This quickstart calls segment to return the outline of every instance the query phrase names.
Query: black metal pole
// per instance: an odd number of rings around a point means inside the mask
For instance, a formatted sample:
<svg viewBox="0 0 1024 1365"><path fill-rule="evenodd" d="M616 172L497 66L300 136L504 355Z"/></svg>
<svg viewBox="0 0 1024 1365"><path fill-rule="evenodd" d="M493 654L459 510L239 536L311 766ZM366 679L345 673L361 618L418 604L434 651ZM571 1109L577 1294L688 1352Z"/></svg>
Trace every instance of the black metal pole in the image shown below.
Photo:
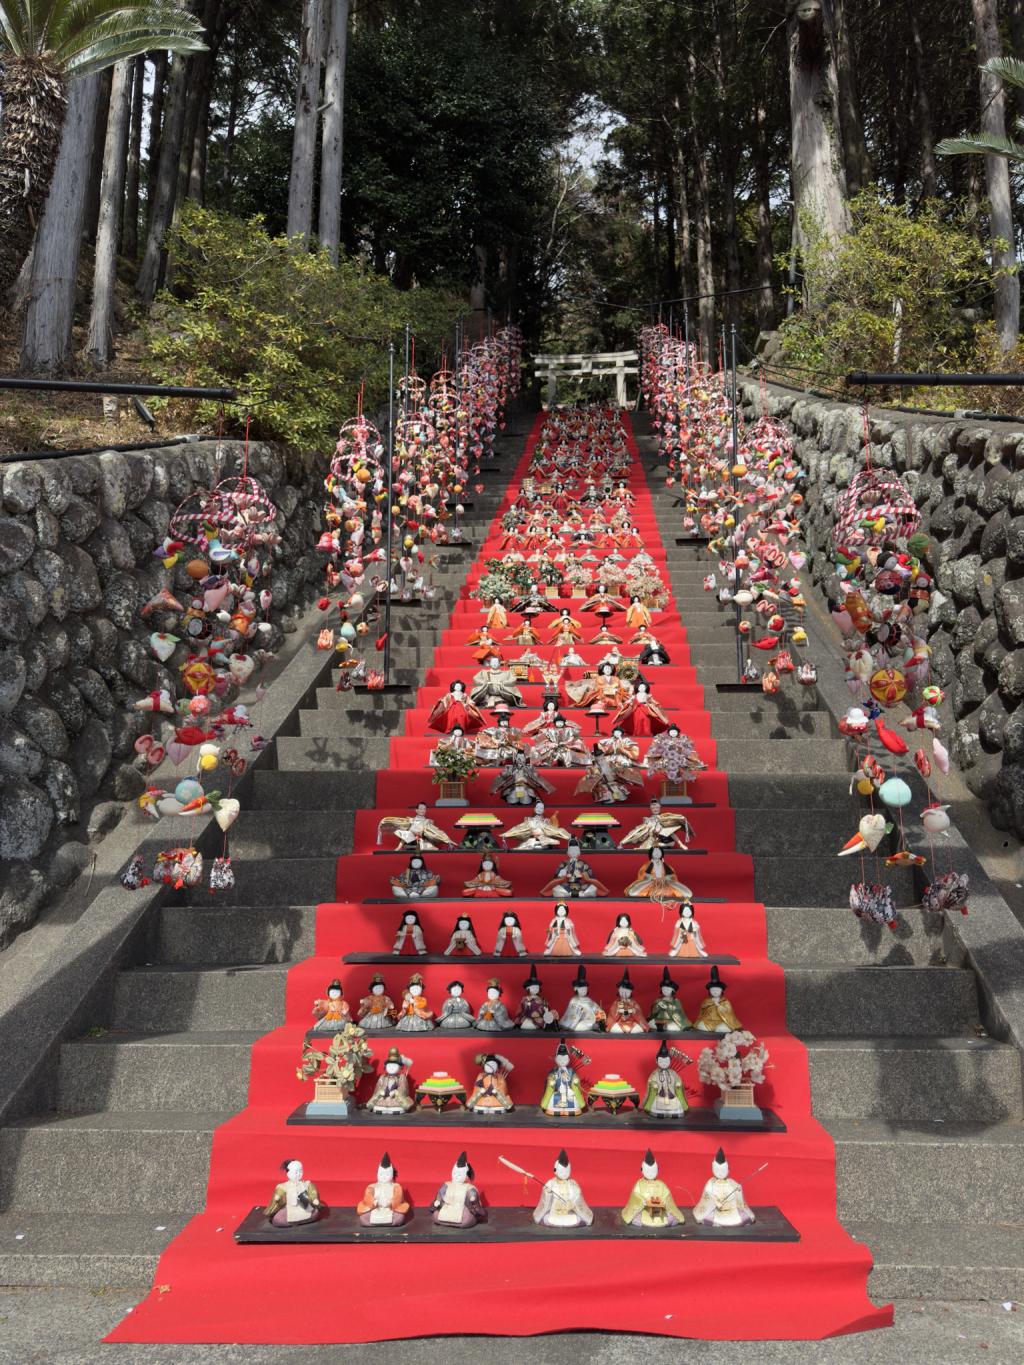
<svg viewBox="0 0 1024 1365"><path fill-rule="evenodd" d="M736 326L734 322L731 326L731 399L732 453L731 480L734 494L738 487L738 477L735 472L739 457L739 424L736 355ZM737 682L742 682L744 675L744 663L743 636L739 629L742 615L740 604L734 598L741 585L741 571L735 561L738 556L740 545L740 522L738 517L733 537L734 551L734 576L733 587L736 622ZM724 347L724 327L723 329L723 349ZM723 350L723 364L725 359Z"/></svg>
<svg viewBox="0 0 1024 1365"><path fill-rule="evenodd" d="M403 416L408 416L411 354L411 326L407 321L404 331L404 366L405 378L403 394Z"/></svg>
<svg viewBox="0 0 1024 1365"><path fill-rule="evenodd" d="M0 389L40 391L93 393L110 395L151 396L174 398L215 399L232 402L238 395L234 388L214 388L114 382L38 379L15 377L0 377Z"/></svg>
<svg viewBox="0 0 1024 1365"><path fill-rule="evenodd" d="M394 455L394 376L395 346L392 340L389 344L389 391L388 428L386 448L387 468L387 511L388 515L386 541L387 570L384 629L384 670L385 686L390 681L391 631L393 570L394 512L393 507L394 475L393 467Z"/></svg>
<svg viewBox="0 0 1024 1365"><path fill-rule="evenodd" d="M845 383L849 386L881 386L906 387L931 386L936 387L1001 386L1005 387L1024 386L1024 373L952 373L948 374L934 373L879 373L856 371L845 375Z"/></svg>
<svg viewBox="0 0 1024 1365"><path fill-rule="evenodd" d="M690 317L689 304L686 303L684 313L685 342L684 357L684 368L686 384L687 400L689 399L690 373L690 357L689 353L690 339Z"/></svg>

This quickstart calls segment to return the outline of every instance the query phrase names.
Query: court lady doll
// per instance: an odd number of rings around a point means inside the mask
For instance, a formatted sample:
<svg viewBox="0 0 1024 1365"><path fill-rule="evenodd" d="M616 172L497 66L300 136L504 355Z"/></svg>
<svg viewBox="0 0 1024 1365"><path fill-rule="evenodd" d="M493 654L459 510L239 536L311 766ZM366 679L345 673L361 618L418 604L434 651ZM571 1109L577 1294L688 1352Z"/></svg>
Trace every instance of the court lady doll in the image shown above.
<svg viewBox="0 0 1024 1365"><path fill-rule="evenodd" d="M629 913L619 913L602 951L604 956L611 957L619 956L634 957L645 957L647 954L639 935L633 927Z"/></svg>
<svg viewBox="0 0 1024 1365"><path fill-rule="evenodd" d="M633 695L613 717L611 723L613 727L621 727L626 734L636 736L655 736L668 729L670 723L666 714L651 695L649 684L645 682L637 682Z"/></svg>
<svg viewBox="0 0 1024 1365"><path fill-rule="evenodd" d="M692 891L677 878L671 866L666 863L661 845L654 845L649 851L649 857L642 867L637 878L625 888L625 895L634 898L645 898L656 901L665 900L692 900Z"/></svg>
<svg viewBox="0 0 1024 1365"><path fill-rule="evenodd" d="M568 768L587 766L589 756L579 728L575 723L569 722L562 715L557 715L552 723L538 733L533 750L533 760L538 766Z"/></svg>
<svg viewBox="0 0 1024 1365"><path fill-rule="evenodd" d="M460 1030L474 1027L475 1016L469 1003L464 996L464 983L456 980L448 984L446 997L437 1016L437 1028L445 1030Z"/></svg>
<svg viewBox="0 0 1024 1365"><path fill-rule="evenodd" d="M398 927L392 950L393 954L398 955L402 953L407 943L411 944L414 951L417 955L426 955L426 946L421 924L417 912L409 910L404 913Z"/></svg>
<svg viewBox="0 0 1024 1365"><path fill-rule="evenodd" d="M423 993L424 985L421 973L414 973L410 979L399 1008L396 1028L401 1031L414 1032L431 1031L434 1026L433 1014Z"/></svg>
<svg viewBox="0 0 1024 1365"><path fill-rule="evenodd" d="M313 1013L315 1021L313 1032L319 1034L333 1034L341 1031L349 1019L350 1013L348 1002L344 1000L340 979L334 979L329 983L324 997L314 1001Z"/></svg>
<svg viewBox="0 0 1024 1365"><path fill-rule="evenodd" d="M456 919L449 942L444 952L444 956L464 956L469 955L480 956L482 951L477 940L471 917L467 915L460 915Z"/></svg>
<svg viewBox="0 0 1024 1365"><path fill-rule="evenodd" d="M692 904L688 901L684 901L674 925L669 951L670 956L688 959L706 958L708 953L699 924L694 917Z"/></svg>
<svg viewBox="0 0 1024 1365"><path fill-rule="evenodd" d="M556 957L582 956L573 920L570 916L568 905L564 902L558 902L549 923L544 949L544 955Z"/></svg>
<svg viewBox="0 0 1024 1365"><path fill-rule="evenodd" d="M461 681L455 681L450 684L448 693L439 698L429 713L428 724L430 728L443 733L451 733L457 726L466 734L474 733L484 727L484 718L479 710L467 695L465 683Z"/></svg>
<svg viewBox="0 0 1024 1365"><path fill-rule="evenodd" d="M476 898L506 898L512 895L512 884L498 874L496 857L486 852L480 860L478 872L475 876L464 883L463 897Z"/></svg>
<svg viewBox="0 0 1024 1365"><path fill-rule="evenodd" d="M494 956L502 956L507 944L511 943L518 956L526 956L526 950L522 935L522 931L517 913L507 911L502 915L497 934L494 952Z"/></svg>

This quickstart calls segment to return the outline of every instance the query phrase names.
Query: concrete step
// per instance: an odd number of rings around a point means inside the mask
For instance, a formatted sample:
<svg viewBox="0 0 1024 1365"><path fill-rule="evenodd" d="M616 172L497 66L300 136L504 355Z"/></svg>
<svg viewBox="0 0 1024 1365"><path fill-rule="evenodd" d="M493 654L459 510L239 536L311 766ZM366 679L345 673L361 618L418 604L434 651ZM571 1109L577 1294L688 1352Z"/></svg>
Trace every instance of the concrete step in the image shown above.
<svg viewBox="0 0 1024 1365"><path fill-rule="evenodd" d="M122 1212L131 1215L174 1213L188 1215L203 1207L208 1174L212 1129L230 1115L224 1111L195 1114L157 1112L105 1113L34 1120L0 1130L0 1206L11 1212L55 1212L63 1209L70 1222L70 1210L96 1215L108 1211L114 1189Z"/></svg>
<svg viewBox="0 0 1024 1365"><path fill-rule="evenodd" d="M963 1037L862 1040L857 1038L808 1039L814 1114L824 1122L835 1120L875 1119L886 1122L989 1123L1022 1117L1021 1064L1017 1048L988 1039Z"/></svg>
<svg viewBox="0 0 1024 1365"><path fill-rule="evenodd" d="M803 849L798 853L790 852L794 844L800 848L802 831L807 816L788 828L780 821L780 845L786 844L787 851L777 856L760 855L754 863L755 899L766 905L848 907L851 884L863 876L859 857L841 858L836 856L840 842L825 850L811 848L811 857ZM907 908L919 905L924 883L919 872L909 868L882 868L886 883L892 887L895 907ZM873 858L865 863L869 880L876 877L876 865ZM855 918L850 911L850 933L854 932Z"/></svg>
<svg viewBox="0 0 1024 1365"><path fill-rule="evenodd" d="M61 1047L57 1099L59 1112L67 1114L144 1111L175 1111L205 1113L214 1101L220 1107L233 1110L244 1108L247 1096L251 1049L258 1033L194 1033L152 1036L109 1033L68 1042Z"/></svg>
<svg viewBox="0 0 1024 1365"><path fill-rule="evenodd" d="M989 1125L981 1123L934 1123L908 1124L848 1119L825 1122L837 1145L837 1210L842 1221L922 1222L1006 1225L1024 1222L1024 1127L1013 1119Z"/></svg>
<svg viewBox="0 0 1024 1365"><path fill-rule="evenodd" d="M718 693L713 686L705 686L705 704L713 717L728 712L745 713L755 718L778 719L784 722L797 713L827 711L815 687L792 686L787 685L784 690L772 696L766 696L759 688L751 692L739 693Z"/></svg>
<svg viewBox="0 0 1024 1365"><path fill-rule="evenodd" d="M240 861L255 858L325 858L351 851L355 813L351 810L319 809L270 811L257 809L245 809L230 830L230 846L232 857Z"/></svg>
<svg viewBox="0 0 1024 1365"><path fill-rule="evenodd" d="M253 809L274 811L316 809L351 810L368 809L374 806L376 787L376 771L327 769L319 771L280 771L268 769L257 769L254 774Z"/></svg>
<svg viewBox="0 0 1024 1365"><path fill-rule="evenodd" d="M789 709L770 712L766 709L756 712L721 710L712 707L712 735L719 740L781 740L802 739L829 740L842 749L832 716L827 711Z"/></svg>
<svg viewBox="0 0 1024 1365"><path fill-rule="evenodd" d="M883 1038L971 1034L978 1022L975 978L971 972L950 967L892 968L853 968L836 964L793 968L786 971L787 1027L798 1036ZM116 980L112 1026L120 1031L145 1033L237 1031L241 1030L268 1031L284 1019L285 965L194 968L161 965L122 972ZM740 989L733 1002L741 1021L745 1008Z"/></svg>
<svg viewBox="0 0 1024 1365"><path fill-rule="evenodd" d="M375 736L370 738L344 735L340 736L282 737L275 742L278 771L288 772L315 773L319 771L348 773L357 770L377 770L387 766L389 753L389 737Z"/></svg>
<svg viewBox="0 0 1024 1365"><path fill-rule="evenodd" d="M853 1237L870 1247L875 1263L868 1282L868 1291L874 1302L909 1301L1019 1301L1024 1299L1024 1258L1020 1228L1003 1224L968 1224L958 1217L947 1222L898 1220L894 1222L851 1220L845 1224Z"/></svg>
<svg viewBox="0 0 1024 1365"><path fill-rule="evenodd" d="M788 969L825 962L854 967L868 966L893 967L962 965L962 951L945 929L942 917L908 910L899 915L896 931L857 920L848 909L801 906L767 906L768 950L770 958Z"/></svg>
<svg viewBox="0 0 1024 1365"><path fill-rule="evenodd" d="M344 706L344 694L335 694L339 699L339 704L314 710L299 710L299 731L301 737L332 738L361 737L388 738L403 732L404 711L396 708L364 708L358 704L353 708ZM415 693L409 696L410 705L415 699Z"/></svg>
<svg viewBox="0 0 1024 1365"><path fill-rule="evenodd" d="M729 804L737 811L750 808L768 810L807 811L842 808L852 812L854 808L850 793L851 772L845 769L823 771L810 769L804 772L777 769L763 772L728 770ZM802 751L803 745L774 745L774 751L785 753L793 750ZM840 746L832 745L837 751ZM854 832L851 824L850 835Z"/></svg>
<svg viewBox="0 0 1024 1365"><path fill-rule="evenodd" d="M149 1289L160 1255L188 1220L192 1213L160 1211L147 1214L74 1213L72 1234L67 1211L20 1211L0 1214L0 1284L33 1287L79 1286L97 1291L124 1288Z"/></svg>
<svg viewBox="0 0 1024 1365"><path fill-rule="evenodd" d="M149 954L152 964L181 965L222 965L287 963L300 961L314 954L316 905L258 906L226 906L220 904L211 906L160 907Z"/></svg>
<svg viewBox="0 0 1024 1365"><path fill-rule="evenodd" d="M831 739L794 739L782 741L764 739L744 740L728 739L718 742L717 767L729 774L731 782L733 776L764 774L772 777L792 775L802 777L807 774L839 774L848 772L848 759L845 746Z"/></svg>
<svg viewBox="0 0 1024 1365"><path fill-rule="evenodd" d="M233 859L232 865L235 876L236 886L231 898L235 903L287 907L293 904L317 904L334 899L337 854L324 857Z"/></svg>

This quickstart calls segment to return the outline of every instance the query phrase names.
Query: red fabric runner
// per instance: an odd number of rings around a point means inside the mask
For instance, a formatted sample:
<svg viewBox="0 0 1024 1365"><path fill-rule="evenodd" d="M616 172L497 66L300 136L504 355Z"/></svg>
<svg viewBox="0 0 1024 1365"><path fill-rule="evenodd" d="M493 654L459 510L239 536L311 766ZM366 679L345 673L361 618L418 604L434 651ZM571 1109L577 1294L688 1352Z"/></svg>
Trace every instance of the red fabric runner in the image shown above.
<svg viewBox="0 0 1024 1365"><path fill-rule="evenodd" d="M787 1124L782 1133L533 1129L453 1122L446 1127L287 1126L288 1114L312 1095L294 1074L313 1001L335 975L353 1006L378 968L396 1002L412 971L423 973L427 1001L439 1009L449 980L461 979L471 1005L479 1006L487 978L498 976L513 1014L533 960L552 1008L564 1010L576 962L540 956L553 901L528 899L552 876L561 855L497 853L500 873L513 882L516 897L501 901L459 900L463 881L478 869L479 853L425 854L450 899L416 904L430 954L444 952L457 914L470 913L482 951L491 954L500 914L516 911L530 956L491 964L460 956L435 965L409 955L378 965L342 962L346 954L389 953L403 906L389 900L387 879L407 862L388 835L376 852L376 819L433 798L425 715L449 680L476 671L465 637L483 621L473 590L478 564L402 735L392 739L390 767L377 778L377 811L357 814L354 854L338 861L337 902L318 907L315 955L288 973L285 1022L253 1047L248 1107L214 1133L207 1206L164 1251L150 1295L106 1339L121 1342L339 1343L482 1332L517 1336L573 1330L627 1331L719 1340L814 1339L891 1324L891 1307L875 1308L866 1293L871 1253L848 1236L835 1217L834 1144L811 1114L807 1051L786 1030L784 972L767 958L765 909L754 901L751 859L735 852L726 776L711 770L691 784L694 855L669 850L666 860L697 895L696 911L709 952L739 959L719 968L742 1023L766 1041L772 1066L757 1098ZM486 1203L532 1207L535 1192L497 1160L499 1154L545 1177L563 1141L590 1205L622 1205L630 1192L648 1139L682 1208L695 1204L720 1141L750 1204L777 1204L800 1232L799 1243L661 1243L611 1254L605 1242L568 1235L569 1245L516 1243L482 1253L473 1245L235 1245L231 1233L253 1206L268 1201L284 1159L298 1157L328 1205L353 1208L386 1149L420 1218L465 1147ZM558 1036L513 1032L485 1038L436 1032L401 1036L400 1048L414 1059L412 1082L442 1068L468 1084L476 1073L475 1054L495 1046L516 1065L508 1084L519 1108L537 1104ZM639 853L583 855L612 892L610 899L573 903L572 912L583 953L600 954L617 911L626 909L653 959L667 953L673 919L661 906L621 898L644 858ZM715 744L676 613L656 616L654 630L673 656L672 665L653 671L655 697L693 738L704 761L715 763ZM652 1069L659 1038L581 1036L590 1080L612 1069L638 1086ZM593 997L607 1006L625 965L645 1008L657 992L663 962L618 958L586 965ZM630 435L634 520L655 560L661 560L651 501ZM708 965L674 959L668 967L691 1018L705 994ZM547 800L565 828L585 806L572 794L581 772L544 770L557 789ZM494 802L487 792L495 774L485 769L468 790L473 809L492 809L510 827L527 812ZM632 803L609 808L626 832L660 785L649 778ZM690 1065L682 1074L692 1104L712 1101ZM430 810L431 818L455 835L456 809ZM683 1036L676 1045L696 1060L703 1043ZM497 551L502 535L497 521L480 559ZM524 473L542 422L539 417L518 474ZM620 614L611 628L629 640Z"/></svg>

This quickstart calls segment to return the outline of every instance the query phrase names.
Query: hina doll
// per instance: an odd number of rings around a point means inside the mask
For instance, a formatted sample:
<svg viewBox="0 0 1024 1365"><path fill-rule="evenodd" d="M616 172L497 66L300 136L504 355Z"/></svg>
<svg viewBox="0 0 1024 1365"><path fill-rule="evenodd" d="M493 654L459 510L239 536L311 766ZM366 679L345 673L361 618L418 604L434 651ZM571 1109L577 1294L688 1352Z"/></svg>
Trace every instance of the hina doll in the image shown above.
<svg viewBox="0 0 1024 1365"><path fill-rule="evenodd" d="M723 1150L720 1146L712 1162L712 1176L705 1184L701 1197L693 1211L694 1217L700 1225L712 1227L736 1227L754 1223L756 1219L753 1211L746 1203L742 1187L738 1182L730 1177L728 1163Z"/></svg>
<svg viewBox="0 0 1024 1365"><path fill-rule="evenodd" d="M684 902L681 906L679 915L675 922L668 955L687 959L706 958L708 954L699 924L694 917L692 904Z"/></svg>
<svg viewBox="0 0 1024 1365"><path fill-rule="evenodd" d="M302 1162L290 1159L282 1164L285 1179L275 1187L272 1197L264 1212L271 1225L277 1228L297 1227L317 1221L325 1210L314 1183L305 1178Z"/></svg>
<svg viewBox="0 0 1024 1365"><path fill-rule="evenodd" d="M390 1028L396 1016L394 1001L386 994L385 982L379 973L375 973L371 980L368 995L361 998L357 1018L358 1025L366 1031L378 1031Z"/></svg>
<svg viewBox="0 0 1024 1365"><path fill-rule="evenodd" d="M648 1020L650 1029L665 1032L681 1032L689 1030L692 1026L677 998L678 985L669 975L668 968L664 966L659 988L659 994L652 1004L649 1013Z"/></svg>
<svg viewBox="0 0 1024 1365"><path fill-rule="evenodd" d="M521 927L517 914L513 912L505 912L499 925L494 952L494 956L502 956L507 943L511 943L518 956L526 956Z"/></svg>
<svg viewBox="0 0 1024 1365"><path fill-rule="evenodd" d="M487 1221L487 1212L482 1203L478 1189L472 1182L473 1173L468 1163L466 1153L462 1151L452 1169L450 1180L441 1185L432 1206L432 1219L435 1224L447 1227L470 1228Z"/></svg>
<svg viewBox="0 0 1024 1365"><path fill-rule="evenodd" d="M501 704L513 708L522 705L523 701L521 692L516 684L515 674L509 669L503 668L497 656L491 655L486 667L474 675L470 699L475 706L491 709Z"/></svg>
<svg viewBox="0 0 1024 1365"><path fill-rule="evenodd" d="M441 878L428 870L422 857L417 854L410 857L408 867L398 876L390 878L393 897L400 899L424 899L435 898L438 893Z"/></svg>
<svg viewBox="0 0 1024 1365"><path fill-rule="evenodd" d="M541 889L541 895L569 899L591 898L609 895L608 888L594 876L592 867L580 857L581 849L577 839L572 839L566 849L565 859L558 866L555 877Z"/></svg>
<svg viewBox="0 0 1024 1365"><path fill-rule="evenodd" d="M587 766L588 753L579 728L576 724L569 722L559 714L550 726L546 726L538 735L534 745L533 757L538 766L570 768Z"/></svg>
<svg viewBox="0 0 1024 1365"><path fill-rule="evenodd" d="M556 906L548 927L544 950L544 955L557 957L582 956L573 921L569 914L568 906L563 902L559 902Z"/></svg>
<svg viewBox="0 0 1024 1365"><path fill-rule="evenodd" d="M350 1011L348 1002L344 1000L341 980L335 979L329 983L324 997L316 1000L313 1007L314 1025L313 1030L315 1034L334 1034L341 1031L350 1018Z"/></svg>
<svg viewBox="0 0 1024 1365"><path fill-rule="evenodd" d="M638 595L632 595L630 604L625 613L625 619L626 625L635 631L644 628L650 628L652 621L652 616L650 610L642 602Z"/></svg>
<svg viewBox="0 0 1024 1365"><path fill-rule="evenodd" d="M397 839L399 848L433 852L443 847L454 848L455 844L449 835L428 818L426 803L420 802L416 807L415 814L411 817L387 816L381 819L378 826L376 843L380 846L384 832L392 832Z"/></svg>
<svg viewBox="0 0 1024 1365"><path fill-rule="evenodd" d="M500 650L497 642L491 636L485 625L480 631L469 637L468 644L475 647L472 652L472 657L477 661L483 664L493 656L500 660Z"/></svg>
<svg viewBox="0 0 1024 1365"><path fill-rule="evenodd" d="M557 1020L557 1016L541 993L541 983L536 971L536 964L531 964L530 974L523 982L524 991L514 1023L517 1027L526 1031L544 1030L552 1026Z"/></svg>
<svg viewBox="0 0 1024 1365"><path fill-rule="evenodd" d="M431 1031L434 1026L434 1016L423 993L423 976L419 973L414 973L410 978L399 1007L396 1027L398 1031L415 1032Z"/></svg>
<svg viewBox="0 0 1024 1365"><path fill-rule="evenodd" d="M724 1033L743 1029L731 1005L725 998L726 983L721 980L717 965L712 965L707 985L708 995L701 1004L693 1027L701 1031Z"/></svg>
<svg viewBox="0 0 1024 1365"><path fill-rule="evenodd" d="M669 726L668 716L651 697L649 685L643 682L637 682L633 695L612 718L612 725L621 727L628 735L653 736L667 730Z"/></svg>
<svg viewBox="0 0 1024 1365"><path fill-rule="evenodd" d="M692 900L692 891L676 877L670 865L665 862L663 850L659 845L654 845L649 851L648 861L644 863L636 879L625 888L625 894L632 898L645 898L656 901L665 899Z"/></svg>
<svg viewBox="0 0 1024 1365"><path fill-rule="evenodd" d="M622 637L611 631L611 629L603 621L601 626L588 643L592 645L611 645L614 647L622 643Z"/></svg>
<svg viewBox="0 0 1024 1365"><path fill-rule="evenodd" d="M585 709L600 704L610 711L616 711L626 701L631 693L631 687L617 676L614 663L609 661L600 663L595 677L583 679L577 682L568 682L565 689L568 696L576 706Z"/></svg>
<svg viewBox="0 0 1024 1365"><path fill-rule="evenodd" d="M668 666L671 661L670 656L663 646L653 637L649 637L640 653L638 663L645 668Z"/></svg>
<svg viewBox="0 0 1024 1365"><path fill-rule="evenodd" d="M486 852L481 859L478 872L474 877L464 883L463 897L490 898L511 897L512 893L512 884L498 874L496 858Z"/></svg>
<svg viewBox="0 0 1024 1365"><path fill-rule="evenodd" d="M626 968L617 986L617 996L608 1009L606 1016L606 1028L609 1033L646 1033L648 1028L642 1009L633 997L633 986Z"/></svg>
<svg viewBox="0 0 1024 1365"><path fill-rule="evenodd" d="M419 955L426 955L426 946L421 924L417 913L411 911L404 913L399 923L392 949L392 954L399 955L404 951L406 943L411 943L414 952Z"/></svg>
<svg viewBox="0 0 1024 1365"><path fill-rule="evenodd" d="M448 984L446 997L437 1016L437 1029L456 1030L473 1028L475 1021L475 1017L471 1007L464 997L464 983L456 980Z"/></svg>
<svg viewBox="0 0 1024 1365"><path fill-rule="evenodd" d="M459 754L475 754L475 741L466 736L461 726L455 726L445 739L439 741L430 754L428 760L429 766L433 768L437 766L438 756L446 753Z"/></svg>
<svg viewBox="0 0 1024 1365"><path fill-rule="evenodd" d="M582 639L582 628L580 622L573 617L569 608L563 607L560 611L557 619L550 628L550 643L557 646L571 646Z"/></svg>
<svg viewBox="0 0 1024 1365"><path fill-rule="evenodd" d="M585 1098L581 1083L571 1063L571 1054L564 1038L559 1043L554 1055L554 1064L547 1076L545 1088L540 1103L540 1110L549 1117L577 1117L585 1111Z"/></svg>
<svg viewBox="0 0 1024 1365"><path fill-rule="evenodd" d="M589 794L596 804L612 804L625 801L631 796L631 788L643 785L644 775L641 769L628 761L601 751L601 742L596 740L586 772L574 788L576 794Z"/></svg>
<svg viewBox="0 0 1024 1365"><path fill-rule="evenodd" d="M478 1030L489 1031L504 1031L513 1028L513 1022L501 998L503 991L501 984L496 978L492 978L487 982L485 999L477 1011L475 1025Z"/></svg>
<svg viewBox="0 0 1024 1365"><path fill-rule="evenodd" d="M626 1204L621 1213L622 1222L627 1225L652 1229L660 1229L678 1226L684 1222L684 1215L677 1205L666 1182L659 1178L659 1166L649 1147L642 1160L640 1177L634 1184Z"/></svg>
<svg viewBox="0 0 1024 1365"><path fill-rule="evenodd" d="M580 610L594 613L601 617L603 624L609 616L623 609L620 605L608 592L605 583L599 583L596 593L589 597L581 606Z"/></svg>
<svg viewBox="0 0 1024 1365"><path fill-rule="evenodd" d="M485 620L486 629L493 632L507 628L508 622L508 613L502 601L499 597L488 608Z"/></svg>
<svg viewBox="0 0 1024 1365"><path fill-rule="evenodd" d="M689 781L707 767L699 758L692 740L687 736L682 734L677 726L673 724L654 738L647 751L647 766L649 771L662 773L671 782Z"/></svg>
<svg viewBox="0 0 1024 1365"><path fill-rule="evenodd" d="M643 957L647 955L641 939L631 924L631 916L627 913L622 913L617 916L602 953L607 957L624 956Z"/></svg>
<svg viewBox="0 0 1024 1365"><path fill-rule="evenodd" d="M569 1031L580 1032L603 1031L606 1016L605 1012L589 994L589 988L585 967L580 965L573 983L573 993L559 1022L562 1027Z"/></svg>
<svg viewBox="0 0 1024 1365"><path fill-rule="evenodd" d="M511 1061L498 1054L477 1054L475 1061L481 1068L474 1081L471 1092L466 1102L466 1109L472 1113L498 1115L509 1112L513 1107L507 1084L507 1075L514 1069Z"/></svg>
<svg viewBox="0 0 1024 1365"><path fill-rule="evenodd" d="M566 651L559 661L559 667L563 669L573 667L585 667L585 659L578 653L574 647L570 646Z"/></svg>
<svg viewBox="0 0 1024 1365"><path fill-rule="evenodd" d="M518 630L514 631L509 638L514 642L529 647L539 644L540 637L531 620L527 619Z"/></svg>
<svg viewBox="0 0 1024 1365"><path fill-rule="evenodd" d="M408 1216L410 1206L402 1187L395 1178L395 1170L386 1151L379 1161L375 1181L365 1187L363 1196L356 1206L358 1221L363 1227L399 1227L404 1224Z"/></svg>
<svg viewBox="0 0 1024 1365"><path fill-rule="evenodd" d="M545 812L545 805L543 801L539 801L534 804L533 813L505 832L505 841L513 841L517 851L537 850L555 848L562 842L568 842L571 837L570 832L559 825L557 814L548 817Z"/></svg>
<svg viewBox="0 0 1024 1365"><path fill-rule="evenodd" d="M530 744L521 731L511 725L508 714L500 714L494 725L485 727L476 737L475 746L475 756L478 762L485 766L500 766L511 761L517 753L529 754Z"/></svg>
<svg viewBox="0 0 1024 1365"><path fill-rule="evenodd" d="M430 711L427 722L430 728L448 734L458 727L465 734L475 733L484 726L484 718L477 707L466 694L465 684L461 681L455 681L450 684L448 693L439 698Z"/></svg>
<svg viewBox="0 0 1024 1365"><path fill-rule="evenodd" d="M523 733L532 736L536 735L553 725L560 715L558 701L553 698L545 700L537 717L527 723L523 728Z"/></svg>
<svg viewBox="0 0 1024 1365"><path fill-rule="evenodd" d="M550 601L542 594L538 585L534 583L526 594L512 603L512 610L528 618L533 618L551 611Z"/></svg>
<svg viewBox="0 0 1024 1365"><path fill-rule="evenodd" d="M657 797L650 800L650 813L620 839L620 847L638 847L649 848L655 846L666 848L674 845L684 849L694 837L693 829L684 815L665 812Z"/></svg>
<svg viewBox="0 0 1024 1365"><path fill-rule="evenodd" d="M401 1115L410 1112L414 1106L414 1100L409 1089L407 1070L412 1064L411 1059L404 1057L396 1046L391 1046L387 1054L382 1069L366 1107L371 1112L383 1115Z"/></svg>
<svg viewBox="0 0 1024 1365"><path fill-rule="evenodd" d="M595 1215L586 1203L580 1185L571 1178L571 1164L563 1148L554 1162L554 1175L544 1183L539 1201L533 1213L534 1222L545 1227L567 1229L591 1226Z"/></svg>
<svg viewBox="0 0 1024 1365"><path fill-rule="evenodd" d="M530 805L554 791L555 787L535 769L526 753L517 752L503 766L491 787L492 794L498 795L508 804Z"/></svg>
<svg viewBox="0 0 1024 1365"><path fill-rule="evenodd" d="M455 922L449 942L444 951L444 956L465 956L469 955L480 956L482 951L477 940L471 918L467 915L459 915Z"/></svg>
<svg viewBox="0 0 1024 1365"><path fill-rule="evenodd" d="M640 1108L653 1117L681 1118L688 1110L685 1088L679 1075L672 1066L673 1054L682 1061L690 1061L688 1057L670 1048L663 1040L655 1056L655 1067L648 1077L645 1093Z"/></svg>

